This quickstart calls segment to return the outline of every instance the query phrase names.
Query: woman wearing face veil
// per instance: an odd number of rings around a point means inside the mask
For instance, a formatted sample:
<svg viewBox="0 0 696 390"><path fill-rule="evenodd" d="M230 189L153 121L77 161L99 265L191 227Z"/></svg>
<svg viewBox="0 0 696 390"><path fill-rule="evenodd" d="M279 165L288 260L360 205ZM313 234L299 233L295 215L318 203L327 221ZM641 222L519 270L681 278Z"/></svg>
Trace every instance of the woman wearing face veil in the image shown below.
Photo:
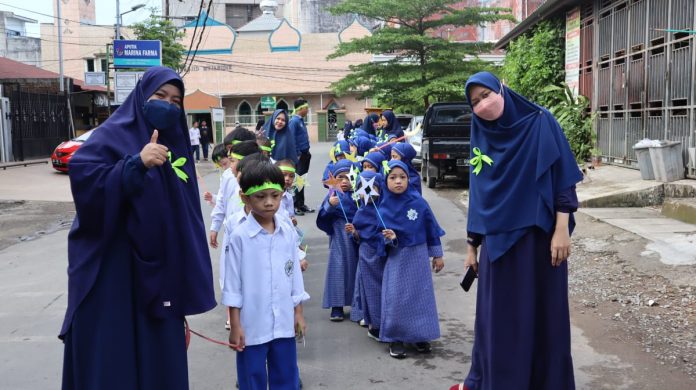
<svg viewBox="0 0 696 390"><path fill-rule="evenodd" d="M183 106L184 86L179 76L169 68L155 67L147 71L121 107L99 127L77 152L70 163L70 181L77 213L68 238L68 306L60 337L65 343L62 389L188 389L188 381L184 323L184 316L202 313L215 307L212 273L199 199L199 194Z"/></svg>
<svg viewBox="0 0 696 390"><path fill-rule="evenodd" d="M570 236L574 227L573 213L578 208L575 185L582 177L562 130L550 113L506 87L491 73L483 72L473 75L467 82L465 92L474 112L471 134L472 158L468 223L468 253L465 265L478 270L477 304L471 369L463 385L454 385L452 389L489 390L525 389L534 390L563 390L575 388L571 354L567 275L567 261L570 251Z"/></svg>

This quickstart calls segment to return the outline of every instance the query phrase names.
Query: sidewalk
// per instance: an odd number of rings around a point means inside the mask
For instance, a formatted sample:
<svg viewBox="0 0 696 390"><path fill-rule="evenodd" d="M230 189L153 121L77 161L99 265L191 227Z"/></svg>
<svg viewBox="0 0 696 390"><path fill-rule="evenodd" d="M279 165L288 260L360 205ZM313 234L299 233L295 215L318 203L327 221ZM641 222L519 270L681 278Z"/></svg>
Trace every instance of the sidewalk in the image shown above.
<svg viewBox="0 0 696 390"><path fill-rule="evenodd" d="M696 180L683 180L671 183L664 183L642 180L639 171L615 166L601 166L589 172L589 178L577 186L577 192L581 207L579 211L594 218L640 236L650 241L647 249L659 254L662 262L669 265L687 265L696 264L696 225L669 218L662 214L660 210L665 197L693 195L696 190Z"/></svg>

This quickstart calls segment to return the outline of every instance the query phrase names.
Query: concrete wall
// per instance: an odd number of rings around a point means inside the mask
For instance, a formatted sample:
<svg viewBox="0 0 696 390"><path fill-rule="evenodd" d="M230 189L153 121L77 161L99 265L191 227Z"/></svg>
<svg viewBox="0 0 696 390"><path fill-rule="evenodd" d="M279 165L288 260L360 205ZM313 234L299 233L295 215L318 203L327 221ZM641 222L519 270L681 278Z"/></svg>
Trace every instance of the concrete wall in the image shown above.
<svg viewBox="0 0 696 390"><path fill-rule="evenodd" d="M4 57L33 66L41 67L41 39L23 36L12 37L1 33L3 44L0 48L0 56Z"/></svg>

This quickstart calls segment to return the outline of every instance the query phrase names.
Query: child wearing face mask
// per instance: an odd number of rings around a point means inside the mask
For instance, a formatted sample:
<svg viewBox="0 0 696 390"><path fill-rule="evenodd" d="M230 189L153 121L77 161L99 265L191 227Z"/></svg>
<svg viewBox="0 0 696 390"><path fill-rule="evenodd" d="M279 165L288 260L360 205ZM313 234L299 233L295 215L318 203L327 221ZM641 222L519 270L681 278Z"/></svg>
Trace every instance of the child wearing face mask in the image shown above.
<svg viewBox="0 0 696 390"><path fill-rule="evenodd" d="M445 233L440 227L429 205L416 190L409 185L408 167L402 161L392 160L388 164L386 191L382 195L380 211L387 229L382 230L384 237L390 241L382 282L380 341L390 343L389 352L392 357L400 359L406 357L405 343L414 344L416 351L420 353L428 353L431 349L430 342L440 337L439 322L430 267L437 273L444 267L443 252L440 239Z"/></svg>
<svg viewBox="0 0 696 390"><path fill-rule="evenodd" d="M338 180L340 189L331 189L323 201L317 216L316 225L329 236L329 255L322 307L326 309L331 309L330 320L335 322L344 321L344 306L351 306L353 300L355 277L357 265L357 246L353 240L349 225L357 209L356 203L352 198L352 186L348 177L349 172L354 165L350 160L340 160L333 166L332 173L333 177Z"/></svg>

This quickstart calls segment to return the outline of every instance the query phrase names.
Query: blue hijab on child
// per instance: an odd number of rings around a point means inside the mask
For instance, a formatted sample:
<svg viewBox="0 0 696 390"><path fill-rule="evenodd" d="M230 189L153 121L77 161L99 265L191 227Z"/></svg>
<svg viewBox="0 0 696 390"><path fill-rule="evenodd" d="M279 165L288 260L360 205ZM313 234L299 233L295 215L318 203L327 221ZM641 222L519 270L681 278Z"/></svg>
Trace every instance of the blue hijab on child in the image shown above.
<svg viewBox="0 0 696 390"><path fill-rule="evenodd" d="M430 246L437 246L437 239L445 234L437 222L428 204L412 185L408 185L405 193L397 194L390 191L386 184L381 196L380 211L387 227L396 233L399 246L413 246L426 243ZM404 162L397 160L391 160L388 164L391 173L395 168L401 168L408 176L408 167ZM386 175L387 184L390 176Z"/></svg>
<svg viewBox="0 0 696 390"><path fill-rule="evenodd" d="M385 161L385 157L384 156L381 152L377 151L373 152L371 152L366 155L362 162L368 162L376 168L378 172L382 172L383 161Z"/></svg>

